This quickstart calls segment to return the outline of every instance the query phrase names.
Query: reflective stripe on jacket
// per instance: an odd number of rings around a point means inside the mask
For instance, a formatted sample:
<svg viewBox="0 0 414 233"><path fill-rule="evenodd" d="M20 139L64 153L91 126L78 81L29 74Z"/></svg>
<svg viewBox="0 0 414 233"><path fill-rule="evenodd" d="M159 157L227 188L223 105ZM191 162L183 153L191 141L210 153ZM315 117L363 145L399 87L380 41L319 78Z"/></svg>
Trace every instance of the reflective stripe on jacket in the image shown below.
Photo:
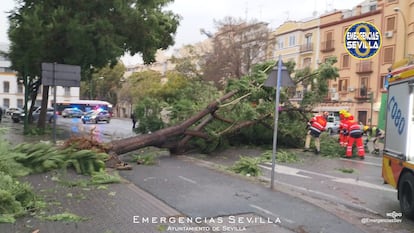
<svg viewBox="0 0 414 233"><path fill-rule="evenodd" d="M320 132L324 131L327 123L325 118L323 116L317 115L310 119L311 126L310 128L318 132Z"/></svg>
<svg viewBox="0 0 414 233"><path fill-rule="evenodd" d="M361 125L360 125L356 122L350 122L348 127L349 131L349 134L352 135L357 134L361 134L362 136L363 132Z"/></svg>

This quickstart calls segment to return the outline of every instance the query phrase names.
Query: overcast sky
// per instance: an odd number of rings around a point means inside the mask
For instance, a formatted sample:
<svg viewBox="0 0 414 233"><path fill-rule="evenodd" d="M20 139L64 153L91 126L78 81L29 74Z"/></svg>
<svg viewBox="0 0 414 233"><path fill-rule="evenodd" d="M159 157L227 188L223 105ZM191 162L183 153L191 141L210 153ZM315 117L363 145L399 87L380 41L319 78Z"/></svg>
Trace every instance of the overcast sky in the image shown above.
<svg viewBox="0 0 414 233"><path fill-rule="evenodd" d="M310 17L315 11L319 14L335 9L350 9L354 6L362 2L364 0L263 0L176 0L166 9L170 9L182 17L175 39L176 43L174 47L181 47L182 45L195 43L206 39L206 36L200 33L200 29L205 29L206 31L214 33L216 29L213 21L219 21L228 16L250 20L254 19L269 23L272 28L279 27L285 20L299 20ZM12 10L15 6L14 0L1 0L0 9L0 42L8 42L7 32L8 24L6 12ZM133 59L129 59L125 63L136 63Z"/></svg>

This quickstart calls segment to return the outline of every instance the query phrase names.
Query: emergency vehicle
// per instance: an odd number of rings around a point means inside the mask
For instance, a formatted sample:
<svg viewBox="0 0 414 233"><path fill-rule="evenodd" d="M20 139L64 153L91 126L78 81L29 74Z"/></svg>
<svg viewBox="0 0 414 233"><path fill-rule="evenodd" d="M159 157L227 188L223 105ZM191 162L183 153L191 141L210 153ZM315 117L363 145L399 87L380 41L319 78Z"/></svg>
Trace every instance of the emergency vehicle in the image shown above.
<svg viewBox="0 0 414 233"><path fill-rule="evenodd" d="M410 219L414 219L414 64L409 64L397 68L391 71L388 81L388 93L386 109L385 137L383 154L382 175L384 181L398 190L398 198L403 215Z"/></svg>

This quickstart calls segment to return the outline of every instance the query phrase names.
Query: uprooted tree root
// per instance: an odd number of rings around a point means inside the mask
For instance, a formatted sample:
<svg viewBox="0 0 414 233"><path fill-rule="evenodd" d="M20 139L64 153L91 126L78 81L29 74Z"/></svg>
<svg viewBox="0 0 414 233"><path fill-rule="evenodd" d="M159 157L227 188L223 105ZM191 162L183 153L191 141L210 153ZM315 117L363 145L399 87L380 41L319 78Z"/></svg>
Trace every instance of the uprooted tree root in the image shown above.
<svg viewBox="0 0 414 233"><path fill-rule="evenodd" d="M72 136L63 143L62 147L65 148L71 147L77 150L93 150L93 151L106 153L110 156L105 162L106 167L113 168L120 170L131 170L132 168L130 165L120 160L116 153L111 152L112 146L108 143L104 143L99 141L96 136L96 128L92 128L88 134L77 136Z"/></svg>

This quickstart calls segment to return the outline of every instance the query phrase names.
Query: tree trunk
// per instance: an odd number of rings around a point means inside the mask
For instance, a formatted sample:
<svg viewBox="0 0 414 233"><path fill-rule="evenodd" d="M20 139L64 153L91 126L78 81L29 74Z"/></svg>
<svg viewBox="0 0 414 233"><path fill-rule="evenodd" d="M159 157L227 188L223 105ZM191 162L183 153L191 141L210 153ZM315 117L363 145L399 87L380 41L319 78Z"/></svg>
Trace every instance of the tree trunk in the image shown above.
<svg viewBox="0 0 414 233"><path fill-rule="evenodd" d="M43 86L42 95L41 109L37 124L37 127L40 129L45 129L46 123L46 117L48 101L49 93L49 86ZM53 87L56 88L56 87L57 86Z"/></svg>
<svg viewBox="0 0 414 233"><path fill-rule="evenodd" d="M186 132L190 127L209 114L213 114L219 107L221 103L235 95L238 91L232 91L223 96L219 99L209 104L206 108L187 120L177 125L162 129L159 130L150 134L145 134L123 139L117 140L111 142L111 148L110 153L119 155L139 149L144 147L153 146L159 147L168 148L173 151L177 151L178 147L183 147L183 142L186 142L188 138L184 137L184 141L178 142L184 136L190 136L198 135L194 131L190 131ZM172 142L170 140L175 137L181 137ZM205 137L201 133L200 136ZM197 127L196 130L200 130Z"/></svg>

